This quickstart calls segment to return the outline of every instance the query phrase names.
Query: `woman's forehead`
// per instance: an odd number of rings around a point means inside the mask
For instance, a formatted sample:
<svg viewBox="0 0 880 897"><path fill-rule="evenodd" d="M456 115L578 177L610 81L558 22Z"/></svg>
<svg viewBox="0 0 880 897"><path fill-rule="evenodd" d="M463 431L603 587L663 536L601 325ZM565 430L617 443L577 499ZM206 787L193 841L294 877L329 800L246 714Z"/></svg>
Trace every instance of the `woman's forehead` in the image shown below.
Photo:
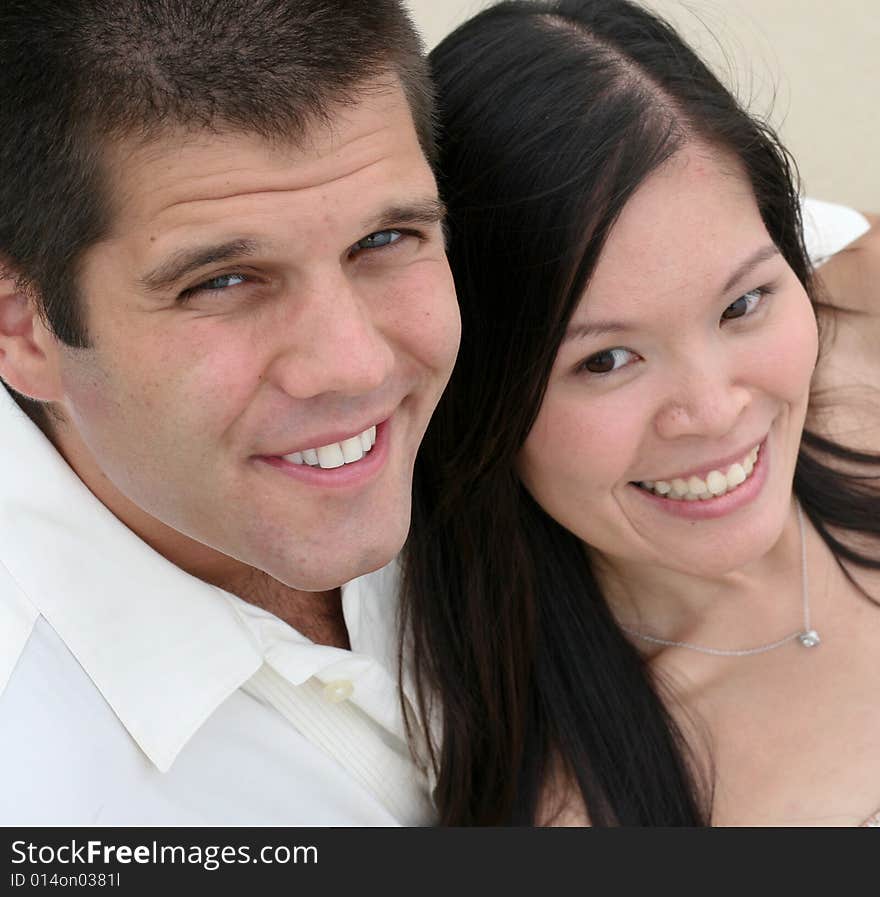
<svg viewBox="0 0 880 897"><path fill-rule="evenodd" d="M719 290L739 262L768 243L769 239L749 181L741 164L732 154L698 144L689 144L670 158L641 184L627 203L608 236L587 291L594 303L631 294L639 296L677 291L697 283L706 287L718 280Z"/></svg>

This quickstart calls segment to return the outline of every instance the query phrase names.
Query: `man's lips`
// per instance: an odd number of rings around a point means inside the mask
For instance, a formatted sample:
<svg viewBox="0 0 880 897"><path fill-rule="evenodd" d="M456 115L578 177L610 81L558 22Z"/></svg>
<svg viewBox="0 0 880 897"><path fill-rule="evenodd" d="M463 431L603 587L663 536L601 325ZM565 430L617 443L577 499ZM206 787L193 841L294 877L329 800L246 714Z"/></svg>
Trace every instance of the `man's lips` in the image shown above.
<svg viewBox="0 0 880 897"><path fill-rule="evenodd" d="M344 443L332 444L317 450L306 450L300 453L294 452L287 456L255 456L254 461L267 465L288 476L306 485L333 488L360 488L374 479L385 466L391 454L391 434L392 420L385 420L376 427L375 441L367 448L358 440L352 451L343 451Z"/></svg>
<svg viewBox="0 0 880 897"><path fill-rule="evenodd" d="M289 441L283 449L258 453L257 457L268 458L284 458L291 455L308 451L316 451L323 447L339 444L358 437L367 432L382 425L392 416L393 412L386 412L364 419L364 423L330 429L303 437L299 436Z"/></svg>

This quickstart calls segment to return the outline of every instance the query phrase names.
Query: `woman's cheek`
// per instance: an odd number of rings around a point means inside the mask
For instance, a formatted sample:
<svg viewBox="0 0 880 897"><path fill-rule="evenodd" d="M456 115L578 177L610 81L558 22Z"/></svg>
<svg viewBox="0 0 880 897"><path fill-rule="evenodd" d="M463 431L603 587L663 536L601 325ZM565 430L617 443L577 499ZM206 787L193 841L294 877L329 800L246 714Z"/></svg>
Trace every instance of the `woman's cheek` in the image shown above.
<svg viewBox="0 0 880 897"><path fill-rule="evenodd" d="M762 346L753 347L745 362L758 371L763 371L766 391L778 397L794 403L799 401L808 393L818 354L818 332L815 318L804 293L802 300L797 302L792 314L788 315L775 326L767 331L767 338Z"/></svg>
<svg viewBox="0 0 880 897"><path fill-rule="evenodd" d="M553 516L561 516L553 510L557 508L569 518L572 509L562 510L562 506L580 502L585 498L600 500L622 483L626 484L632 453L643 441L645 427L651 426L633 403L624 403L609 393L595 400L583 395L584 390L567 390L565 396L554 396L549 393L521 454L519 472L525 486L540 504Z"/></svg>

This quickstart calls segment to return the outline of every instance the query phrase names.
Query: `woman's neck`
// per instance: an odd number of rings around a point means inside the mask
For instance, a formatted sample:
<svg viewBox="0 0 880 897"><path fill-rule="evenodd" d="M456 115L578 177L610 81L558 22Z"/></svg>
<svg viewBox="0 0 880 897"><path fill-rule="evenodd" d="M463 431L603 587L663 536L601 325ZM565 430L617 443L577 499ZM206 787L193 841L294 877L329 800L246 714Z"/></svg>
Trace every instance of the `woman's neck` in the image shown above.
<svg viewBox="0 0 880 897"><path fill-rule="evenodd" d="M612 611L622 626L662 639L687 642L714 649L742 649L772 642L802 627L803 615L801 564L801 541L796 508L793 503L792 508L778 539L764 555L746 566L714 576L699 576L684 570L592 554L594 569ZM823 544L804 521L808 546L813 548L813 569L825 562L824 553L817 550Z"/></svg>

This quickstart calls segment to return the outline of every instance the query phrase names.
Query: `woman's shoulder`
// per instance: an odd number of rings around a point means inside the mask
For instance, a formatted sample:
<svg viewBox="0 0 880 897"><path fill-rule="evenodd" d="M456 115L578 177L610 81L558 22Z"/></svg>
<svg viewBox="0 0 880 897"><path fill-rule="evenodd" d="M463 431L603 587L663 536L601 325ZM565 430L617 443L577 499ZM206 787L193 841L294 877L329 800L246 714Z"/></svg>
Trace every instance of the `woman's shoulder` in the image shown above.
<svg viewBox="0 0 880 897"><path fill-rule="evenodd" d="M822 340L820 356L813 382L814 400L810 425L821 433L853 448L868 451L880 451L880 217L862 213L859 217L864 223L859 235L822 259L816 272L817 297L826 307L819 309ZM850 235L855 222L850 220Z"/></svg>
<svg viewBox="0 0 880 897"><path fill-rule="evenodd" d="M870 213L858 213L844 207L833 207L826 203L821 206L832 209L830 213L823 208L819 210L804 202L805 240L816 270L816 276L820 291L820 299L824 299L839 308L875 321L880 320L880 216Z"/></svg>

